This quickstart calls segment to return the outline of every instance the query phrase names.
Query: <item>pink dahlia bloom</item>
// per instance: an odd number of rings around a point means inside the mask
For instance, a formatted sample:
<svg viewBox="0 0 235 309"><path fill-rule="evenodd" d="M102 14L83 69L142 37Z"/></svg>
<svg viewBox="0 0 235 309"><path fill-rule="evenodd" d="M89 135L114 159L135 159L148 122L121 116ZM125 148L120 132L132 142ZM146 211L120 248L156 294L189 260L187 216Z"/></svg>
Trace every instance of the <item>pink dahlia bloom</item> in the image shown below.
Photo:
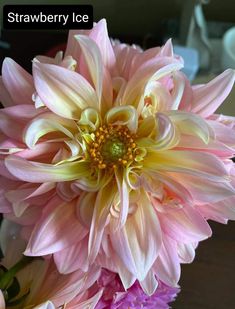
<svg viewBox="0 0 235 309"><path fill-rule="evenodd" d="M160 281L156 291L150 296L146 295L143 291L140 285L136 282L126 291L124 290L121 282L118 276L115 274L105 270L103 270L97 284L101 290L103 288L103 293L101 298L95 308L96 309L124 309L128 308L135 309L143 308L154 309L165 309L169 308L169 304L173 301L179 292L178 288L169 287Z"/></svg>
<svg viewBox="0 0 235 309"><path fill-rule="evenodd" d="M0 86L0 98L5 107L0 113L1 147L1 211L4 217L23 225L22 234L27 241L26 256L44 256L52 254L59 272L65 274L80 270L86 273L94 264L118 273L125 290L137 280L145 292L152 295L158 286L157 278L169 286L176 286L180 276L180 263L192 262L197 243L212 235L207 219L225 222L229 219L235 219L235 180L234 165L231 160L235 151L235 133L234 118L214 114L219 105L223 102L233 87L235 76L234 70L227 70L206 85L191 86L180 69L184 66L182 59L174 55L170 39L164 46L143 51L136 47L109 41L105 20L101 20L90 31L70 31L64 58L60 52L55 59L40 56L33 59L33 77L11 59L6 58L3 64Z"/></svg>

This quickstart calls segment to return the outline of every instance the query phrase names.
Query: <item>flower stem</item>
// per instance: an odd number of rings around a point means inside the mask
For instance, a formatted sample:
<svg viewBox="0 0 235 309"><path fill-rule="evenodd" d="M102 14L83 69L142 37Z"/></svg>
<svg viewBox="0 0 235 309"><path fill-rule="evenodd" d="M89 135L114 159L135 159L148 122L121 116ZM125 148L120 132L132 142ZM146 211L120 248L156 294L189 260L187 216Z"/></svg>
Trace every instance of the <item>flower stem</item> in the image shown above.
<svg viewBox="0 0 235 309"><path fill-rule="evenodd" d="M1 275L0 280L0 289L3 290L7 289L11 283L17 272L18 272L32 262L34 259L33 257L23 256L22 259L9 269L8 271Z"/></svg>

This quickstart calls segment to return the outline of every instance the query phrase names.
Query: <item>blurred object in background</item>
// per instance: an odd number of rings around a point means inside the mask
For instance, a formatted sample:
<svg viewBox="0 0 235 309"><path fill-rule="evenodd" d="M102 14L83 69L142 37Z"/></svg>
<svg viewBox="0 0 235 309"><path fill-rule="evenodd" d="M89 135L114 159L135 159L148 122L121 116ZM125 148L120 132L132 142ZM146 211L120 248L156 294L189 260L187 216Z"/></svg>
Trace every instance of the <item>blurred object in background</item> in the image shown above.
<svg viewBox="0 0 235 309"><path fill-rule="evenodd" d="M227 31L223 37L222 48L222 57L221 61L222 69L232 68L235 69L235 27L232 27Z"/></svg>
<svg viewBox="0 0 235 309"><path fill-rule="evenodd" d="M182 6L182 14L180 26L180 35L179 39L181 45L185 45L187 47L195 48L199 54L199 64L201 69L208 69L210 65L210 58L212 51L210 42L208 38L207 24L203 13L202 6L203 4L207 4L210 2L207 0L199 0L185 1Z"/></svg>
<svg viewBox="0 0 235 309"><path fill-rule="evenodd" d="M199 56L198 52L195 48L185 47L178 45L174 45L174 53L180 56L184 59L184 67L182 70L186 76L187 76L190 81L194 80L199 68Z"/></svg>

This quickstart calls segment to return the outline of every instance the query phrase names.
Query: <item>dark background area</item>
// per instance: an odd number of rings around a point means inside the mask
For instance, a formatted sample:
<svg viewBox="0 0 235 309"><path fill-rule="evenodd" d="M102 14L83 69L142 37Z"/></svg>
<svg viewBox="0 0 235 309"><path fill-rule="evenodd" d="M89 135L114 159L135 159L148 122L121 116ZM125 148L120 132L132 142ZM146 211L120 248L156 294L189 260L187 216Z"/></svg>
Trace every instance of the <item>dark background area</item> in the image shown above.
<svg viewBox="0 0 235 309"><path fill-rule="evenodd" d="M197 253L195 261L191 264L187 265L182 265L182 276L180 282L182 290L175 303L171 304L173 309L231 309L235 308L235 222L231 222L227 225L223 225L215 223L211 223L212 228L214 233L212 238L201 243L196 252ZM179 32L179 27L181 14L184 3L192 0L166 0L162 1L154 0L145 1L141 0L132 1L116 0L99 0L95 1L51 1L51 3L60 4L94 4L94 15L96 21L104 17L107 19L110 35L125 42L136 43L146 47L162 44L165 37L176 36ZM0 66L5 56L11 57L30 72L31 70L31 61L35 55L47 53L52 48L59 44L66 43L67 31L12 31L2 30L2 40L9 43L10 49L0 49ZM235 23L235 1L229 0L212 0L209 5L204 7L205 16L208 21ZM19 3L43 3L41 4L49 3L49 1L22 1ZM16 1L2 1L1 4L8 3L6 4L16 3Z"/></svg>

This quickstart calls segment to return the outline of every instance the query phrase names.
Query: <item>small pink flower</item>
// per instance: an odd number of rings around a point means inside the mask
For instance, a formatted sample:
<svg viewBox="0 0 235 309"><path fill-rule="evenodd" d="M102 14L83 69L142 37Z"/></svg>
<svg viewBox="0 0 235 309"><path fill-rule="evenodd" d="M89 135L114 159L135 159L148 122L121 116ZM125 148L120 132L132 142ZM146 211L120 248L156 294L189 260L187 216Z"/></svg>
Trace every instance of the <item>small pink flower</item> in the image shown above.
<svg viewBox="0 0 235 309"><path fill-rule="evenodd" d="M169 308L169 304L173 301L179 292L179 288L173 288L166 285L160 281L159 282L157 289L151 296L146 295L143 291L140 285L136 281L126 292L123 288L120 280L116 274L103 270L100 277L98 281L98 286L103 289L103 293L101 298L96 306L96 309L124 309L128 308L135 309L143 308L154 309L165 309Z"/></svg>

